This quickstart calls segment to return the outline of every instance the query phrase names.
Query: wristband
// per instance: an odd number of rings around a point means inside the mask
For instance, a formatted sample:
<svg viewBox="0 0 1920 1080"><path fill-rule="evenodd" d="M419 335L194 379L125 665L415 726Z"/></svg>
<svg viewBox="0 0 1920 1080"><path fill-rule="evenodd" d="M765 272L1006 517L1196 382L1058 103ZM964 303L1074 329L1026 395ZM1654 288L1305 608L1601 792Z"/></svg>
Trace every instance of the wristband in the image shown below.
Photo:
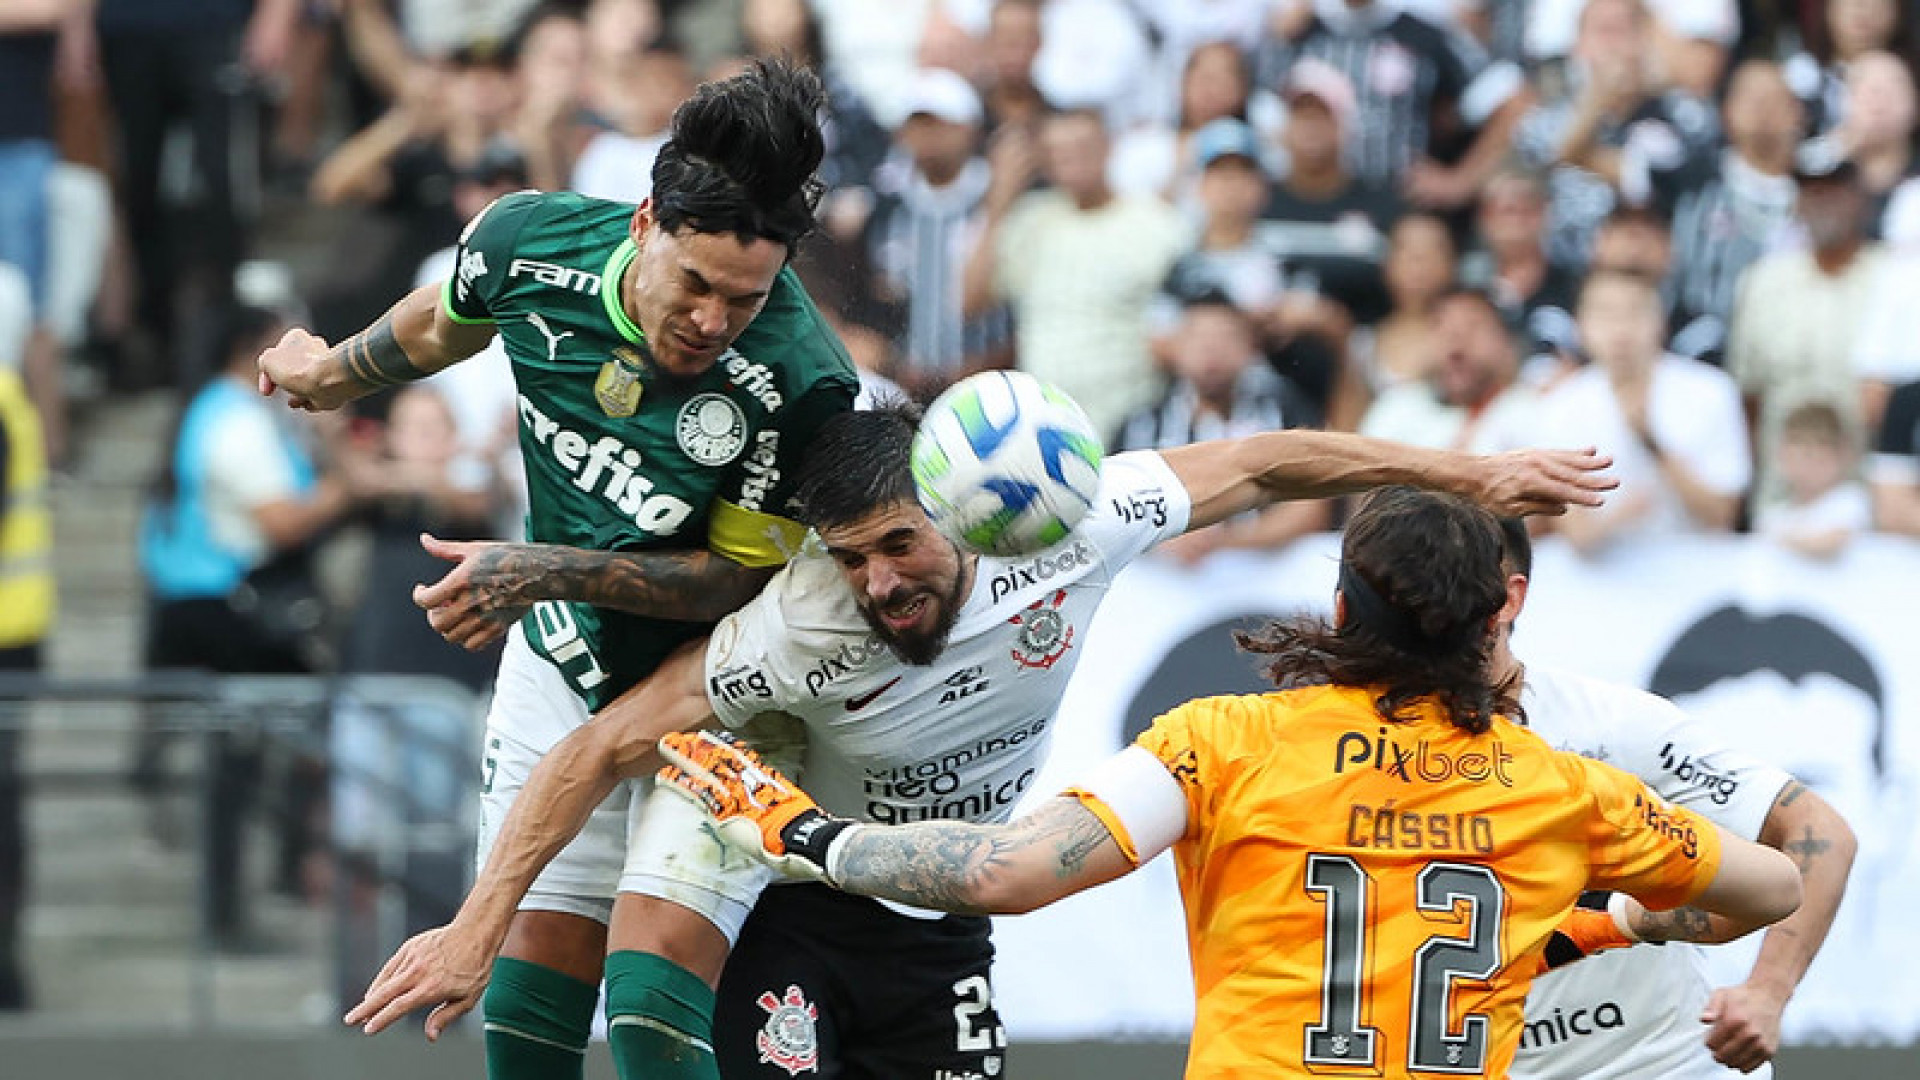
<svg viewBox="0 0 1920 1080"><path fill-rule="evenodd" d="M1635 943L1639 943L1643 940L1630 924L1627 906L1629 896L1623 892L1615 892L1610 895L1606 910L1612 918L1617 928L1624 937Z"/></svg>
<svg viewBox="0 0 1920 1080"><path fill-rule="evenodd" d="M827 873L829 880L833 879L831 858L835 841L856 822L849 819L833 817L814 807L798 815L782 829L780 838L786 854L806 860Z"/></svg>

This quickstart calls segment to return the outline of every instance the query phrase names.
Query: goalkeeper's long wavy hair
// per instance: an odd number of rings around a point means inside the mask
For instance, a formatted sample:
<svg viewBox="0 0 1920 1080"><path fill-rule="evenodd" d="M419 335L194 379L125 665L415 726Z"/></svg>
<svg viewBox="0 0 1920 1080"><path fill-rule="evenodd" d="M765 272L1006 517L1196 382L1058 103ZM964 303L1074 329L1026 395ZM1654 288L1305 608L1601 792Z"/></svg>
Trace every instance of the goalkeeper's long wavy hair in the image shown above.
<svg viewBox="0 0 1920 1080"><path fill-rule="evenodd" d="M911 471L911 448L921 415L918 407L903 399L890 399L873 408L840 413L826 420L808 445L798 472L792 510L800 521L815 529L844 526L891 505L917 502Z"/></svg>
<svg viewBox="0 0 1920 1080"><path fill-rule="evenodd" d="M820 120L826 101L823 85L811 71L784 60L760 59L735 77L703 84L673 113L670 137L657 154L652 170L651 198L654 217L661 228L674 233L685 227L707 234L730 233L744 240L765 239L787 246L790 255L815 224L814 211L823 190L815 175L826 150Z"/></svg>
<svg viewBox="0 0 1920 1080"><path fill-rule="evenodd" d="M1347 616L1337 627L1323 616L1305 615L1274 621L1260 631L1235 635L1242 649L1268 657L1267 676L1280 688L1330 684L1375 689L1375 707L1386 721L1407 720L1409 706L1424 699L1437 703L1455 726L1472 733L1486 732L1496 714L1520 715L1517 701L1503 697L1491 680L1492 620L1506 600L1500 526L1488 512L1460 498L1407 488L1387 488L1373 495L1348 523L1342 544L1341 585Z"/></svg>

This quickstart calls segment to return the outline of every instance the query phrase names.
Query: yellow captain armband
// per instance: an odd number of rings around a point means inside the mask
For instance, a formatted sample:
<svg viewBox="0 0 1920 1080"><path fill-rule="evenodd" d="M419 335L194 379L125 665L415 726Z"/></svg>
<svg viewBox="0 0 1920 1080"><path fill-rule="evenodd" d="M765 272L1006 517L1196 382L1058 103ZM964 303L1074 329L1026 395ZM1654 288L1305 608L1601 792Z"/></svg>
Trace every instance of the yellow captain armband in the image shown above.
<svg viewBox="0 0 1920 1080"><path fill-rule="evenodd" d="M709 522L708 547L712 551L749 568L772 567L783 565L799 552L807 534L806 527L789 519L745 508L723 499L715 500Z"/></svg>

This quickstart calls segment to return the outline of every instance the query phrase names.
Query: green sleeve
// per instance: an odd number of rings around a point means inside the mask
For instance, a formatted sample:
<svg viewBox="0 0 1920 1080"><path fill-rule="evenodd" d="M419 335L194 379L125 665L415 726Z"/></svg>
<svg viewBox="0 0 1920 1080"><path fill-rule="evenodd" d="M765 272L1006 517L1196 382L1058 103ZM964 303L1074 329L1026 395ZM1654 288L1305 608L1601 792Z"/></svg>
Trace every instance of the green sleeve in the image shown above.
<svg viewBox="0 0 1920 1080"><path fill-rule="evenodd" d="M464 324L494 322L493 301L504 289L512 254L529 219L541 203L541 192L523 191L501 196L475 216L464 229L457 244L454 272L442 286L442 306L453 321Z"/></svg>

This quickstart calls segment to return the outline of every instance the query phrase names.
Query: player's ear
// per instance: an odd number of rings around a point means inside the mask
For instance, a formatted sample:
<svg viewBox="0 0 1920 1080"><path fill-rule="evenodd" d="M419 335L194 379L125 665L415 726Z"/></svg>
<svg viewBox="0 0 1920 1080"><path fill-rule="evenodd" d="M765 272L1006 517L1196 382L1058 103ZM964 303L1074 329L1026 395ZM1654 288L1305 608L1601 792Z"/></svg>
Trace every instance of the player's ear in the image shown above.
<svg viewBox="0 0 1920 1080"><path fill-rule="evenodd" d="M629 229L629 236L636 246L644 246L647 233L651 231L654 221L650 198L641 201L630 220Z"/></svg>
<svg viewBox="0 0 1920 1080"><path fill-rule="evenodd" d="M1516 621L1524 606L1529 587L1529 579L1524 575L1516 573L1509 573L1506 579L1506 601L1495 617L1496 624L1510 626Z"/></svg>
<svg viewBox="0 0 1920 1080"><path fill-rule="evenodd" d="M1336 629L1346 624L1348 610L1345 596L1343 592L1336 590L1333 603L1333 624Z"/></svg>

